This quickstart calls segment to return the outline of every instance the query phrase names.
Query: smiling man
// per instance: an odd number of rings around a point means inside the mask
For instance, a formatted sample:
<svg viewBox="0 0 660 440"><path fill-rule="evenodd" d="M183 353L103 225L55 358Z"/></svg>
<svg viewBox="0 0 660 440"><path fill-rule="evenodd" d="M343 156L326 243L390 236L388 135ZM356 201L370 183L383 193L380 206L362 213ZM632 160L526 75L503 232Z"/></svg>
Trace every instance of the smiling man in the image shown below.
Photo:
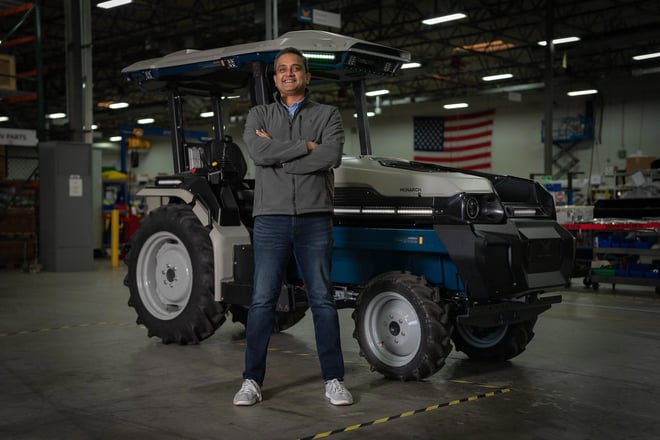
<svg viewBox="0 0 660 440"><path fill-rule="evenodd" d="M351 405L354 399L344 384L344 363L341 349L338 316L333 297L330 279L332 244L334 176L333 169L340 165L344 139L343 125L338 108L317 103L309 99L307 87L311 79L306 60L301 52L294 48L285 48L277 55L274 62L275 102L254 107L248 114L244 135L249 154L255 165L255 186L253 212L254 290L247 320L245 366L242 386L233 399L234 405L249 406L262 400L261 388L265 377L267 351L275 317L275 310L288 264L293 255L303 281L313 316L317 350L327 399L334 405Z"/></svg>

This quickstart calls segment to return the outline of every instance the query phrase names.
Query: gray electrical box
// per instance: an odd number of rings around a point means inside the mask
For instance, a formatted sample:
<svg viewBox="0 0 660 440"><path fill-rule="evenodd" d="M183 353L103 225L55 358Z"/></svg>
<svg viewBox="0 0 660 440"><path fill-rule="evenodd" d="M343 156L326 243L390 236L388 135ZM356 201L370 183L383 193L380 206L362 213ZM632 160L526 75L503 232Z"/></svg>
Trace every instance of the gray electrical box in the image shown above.
<svg viewBox="0 0 660 440"><path fill-rule="evenodd" d="M94 269L93 240L93 219L94 213L92 187L92 148L90 144L70 142L44 142L39 144L40 199L39 212L39 223L40 261L45 271L85 271Z"/></svg>

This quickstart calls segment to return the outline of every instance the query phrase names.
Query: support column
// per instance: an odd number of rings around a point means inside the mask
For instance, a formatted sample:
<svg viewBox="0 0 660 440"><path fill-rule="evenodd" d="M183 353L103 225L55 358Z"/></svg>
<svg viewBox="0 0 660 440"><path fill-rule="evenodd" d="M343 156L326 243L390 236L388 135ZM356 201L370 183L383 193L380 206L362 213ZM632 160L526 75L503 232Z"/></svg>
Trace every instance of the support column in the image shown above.
<svg viewBox="0 0 660 440"><path fill-rule="evenodd" d="M552 175L553 154L553 140L552 136L553 122L554 82L553 74L554 46L553 42L554 36L554 0L547 0L546 6L545 29L545 39L547 43L545 53L545 68L544 77L545 87L544 106L545 110L544 115L544 175Z"/></svg>
<svg viewBox="0 0 660 440"><path fill-rule="evenodd" d="M83 0L64 0L66 35L66 69L67 113L72 140L92 144L93 136L91 126L93 122L93 86L92 55L91 2Z"/></svg>

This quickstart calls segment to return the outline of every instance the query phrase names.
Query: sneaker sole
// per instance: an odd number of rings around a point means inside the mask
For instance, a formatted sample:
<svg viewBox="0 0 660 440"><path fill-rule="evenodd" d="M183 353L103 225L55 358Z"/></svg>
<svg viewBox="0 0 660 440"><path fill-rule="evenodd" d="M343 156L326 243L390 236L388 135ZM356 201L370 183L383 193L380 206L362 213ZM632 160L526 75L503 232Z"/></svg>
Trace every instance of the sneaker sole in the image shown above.
<svg viewBox="0 0 660 440"><path fill-rule="evenodd" d="M326 397L330 402L330 403L336 406L345 406L353 404L353 401L343 400L337 400L333 399L328 395L326 393Z"/></svg>
<svg viewBox="0 0 660 440"><path fill-rule="evenodd" d="M256 401L235 401L232 403L236 406L251 406L256 404L259 400L254 400Z"/></svg>

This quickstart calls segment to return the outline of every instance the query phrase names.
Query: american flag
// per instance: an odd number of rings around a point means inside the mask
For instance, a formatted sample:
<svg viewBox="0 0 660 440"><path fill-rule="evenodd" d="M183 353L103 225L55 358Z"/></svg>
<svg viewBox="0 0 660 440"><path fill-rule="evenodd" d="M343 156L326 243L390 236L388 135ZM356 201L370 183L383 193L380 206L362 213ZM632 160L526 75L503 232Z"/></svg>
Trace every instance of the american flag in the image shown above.
<svg viewBox="0 0 660 440"><path fill-rule="evenodd" d="M434 163L447 166L471 170L489 170L491 166L491 145L493 125L494 109L474 113L440 117L414 117L414 160Z"/></svg>

